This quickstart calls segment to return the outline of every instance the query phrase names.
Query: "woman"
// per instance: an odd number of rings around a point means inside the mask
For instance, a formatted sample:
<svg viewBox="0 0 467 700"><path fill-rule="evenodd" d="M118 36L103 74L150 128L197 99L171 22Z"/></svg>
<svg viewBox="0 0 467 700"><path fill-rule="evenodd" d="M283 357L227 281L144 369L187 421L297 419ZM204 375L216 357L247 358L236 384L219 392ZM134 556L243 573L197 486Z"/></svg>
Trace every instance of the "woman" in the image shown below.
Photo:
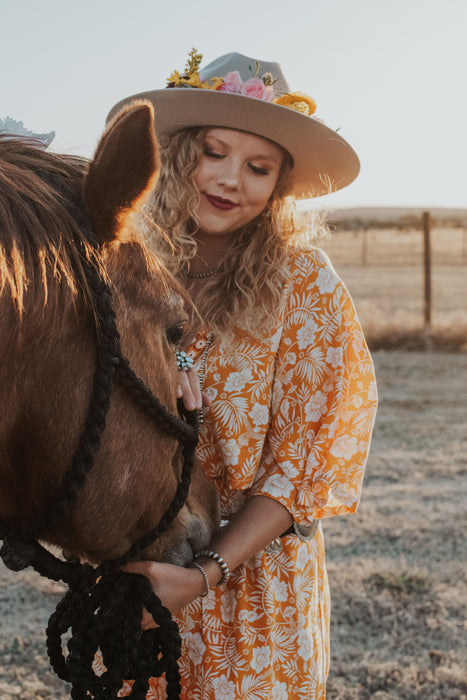
<svg viewBox="0 0 467 700"><path fill-rule="evenodd" d="M324 698L329 662L329 597L320 519L356 511L377 401L372 364L350 297L324 253L306 243L307 233L294 223L293 197L316 196L347 185L358 175L359 161L349 144L312 115L315 106L312 98L290 91L277 64L260 63L238 54L225 55L199 73L200 56L193 51L185 75L171 75L170 88L134 96L152 100L156 111L156 129L163 145L161 178L154 196L153 217L169 237L154 241L164 251L169 265L191 294L200 315L181 342L188 358L179 355L181 394L188 409L205 405L198 455L218 488L225 525L210 547L185 568L141 561L128 566L126 570L147 575L161 601L174 613L184 639L180 669L184 697L230 700L246 697L278 700ZM165 697L163 679L153 679L148 698ZM116 113L129 98L113 108Z"/></svg>

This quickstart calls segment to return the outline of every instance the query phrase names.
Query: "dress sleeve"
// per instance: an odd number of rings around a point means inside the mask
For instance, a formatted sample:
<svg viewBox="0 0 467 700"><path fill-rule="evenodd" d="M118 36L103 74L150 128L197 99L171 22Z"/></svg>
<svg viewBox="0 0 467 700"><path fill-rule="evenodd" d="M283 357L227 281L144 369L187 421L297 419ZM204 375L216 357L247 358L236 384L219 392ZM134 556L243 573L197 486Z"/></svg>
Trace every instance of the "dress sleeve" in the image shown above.
<svg viewBox="0 0 467 700"><path fill-rule="evenodd" d="M327 256L320 250L299 254L292 268L292 279L285 312L283 331L276 356L276 364L271 401L271 418L268 429L262 465L256 476L251 494L269 496L281 502L299 524L309 525L313 519L355 511L358 505L376 410L377 396L373 365L350 295L334 270Z"/></svg>

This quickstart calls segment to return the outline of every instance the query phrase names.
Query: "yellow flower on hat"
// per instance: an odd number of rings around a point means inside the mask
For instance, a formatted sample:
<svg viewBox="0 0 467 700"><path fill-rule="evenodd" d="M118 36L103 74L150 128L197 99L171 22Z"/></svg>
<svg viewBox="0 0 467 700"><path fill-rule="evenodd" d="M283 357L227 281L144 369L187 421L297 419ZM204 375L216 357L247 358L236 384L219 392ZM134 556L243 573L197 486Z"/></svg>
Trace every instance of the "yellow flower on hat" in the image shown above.
<svg viewBox="0 0 467 700"><path fill-rule="evenodd" d="M307 116L311 116L316 110L316 102L309 96L300 92L293 92L284 94L280 97L273 100L274 103L279 105L284 106L304 114Z"/></svg>
<svg viewBox="0 0 467 700"><path fill-rule="evenodd" d="M185 71L185 73L181 74L175 70L168 79L167 87L185 87L209 89L213 89L215 90L222 85L224 79L216 77L211 78L207 81L201 81L199 72L199 68L202 58L202 54L198 53L194 47L190 52Z"/></svg>
<svg viewBox="0 0 467 700"><path fill-rule="evenodd" d="M223 83L223 79L214 77L205 82L201 81L199 73L197 71L190 74L185 74L181 75L178 71L174 71L168 79L168 86L173 87L187 87L209 89L216 89Z"/></svg>

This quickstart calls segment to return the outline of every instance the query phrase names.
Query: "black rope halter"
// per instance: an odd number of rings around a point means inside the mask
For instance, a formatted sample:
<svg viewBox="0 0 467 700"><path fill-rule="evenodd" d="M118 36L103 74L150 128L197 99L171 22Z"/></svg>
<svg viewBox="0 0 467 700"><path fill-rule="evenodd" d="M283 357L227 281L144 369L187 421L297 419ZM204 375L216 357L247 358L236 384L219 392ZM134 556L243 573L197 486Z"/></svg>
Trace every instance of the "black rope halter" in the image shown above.
<svg viewBox="0 0 467 700"><path fill-rule="evenodd" d="M13 528L0 524L0 538L3 542L0 554L7 567L19 571L30 565L43 576L68 583L68 590L50 618L47 629L47 649L52 668L60 678L71 683L72 700L115 700L125 678L133 681L130 697L134 700L144 700L151 677L158 677L165 673L168 699L175 700L180 696L180 678L177 660L181 652L181 642L178 628L171 615L154 594L146 577L120 572L120 567L139 555L168 529L181 509L187 496L198 437L196 412L186 412L182 418L170 412L133 371L122 353L109 287L95 265L90 263L83 254L84 269L95 306L97 322L97 362L92 395L84 429L70 467L65 473L59 494L33 526ZM105 561L96 567L76 561L64 561L55 557L37 541L41 534L49 530L72 508L92 466L105 428L113 385L116 379L157 425L182 443L183 466L180 481L173 499L157 526L135 543L121 557ZM142 632L141 625L143 606L151 613L158 627ZM106 670L101 676L94 672L93 663L99 650ZM63 652L62 637L68 633L68 655ZM87 221L88 237L97 249Z"/></svg>

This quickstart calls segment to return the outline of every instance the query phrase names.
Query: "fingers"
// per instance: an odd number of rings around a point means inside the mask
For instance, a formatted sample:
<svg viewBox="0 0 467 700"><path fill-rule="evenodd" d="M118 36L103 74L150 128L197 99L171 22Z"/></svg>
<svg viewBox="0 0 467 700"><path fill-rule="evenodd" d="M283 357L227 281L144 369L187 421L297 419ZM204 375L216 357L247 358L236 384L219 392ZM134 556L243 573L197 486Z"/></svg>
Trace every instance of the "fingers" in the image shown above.
<svg viewBox="0 0 467 700"><path fill-rule="evenodd" d="M153 562L149 561L134 561L136 562L131 562L121 567L121 570L127 573L144 575L149 579L151 571L153 567ZM150 613L143 607L143 612L141 625L142 631L158 627Z"/></svg>
<svg viewBox="0 0 467 700"><path fill-rule="evenodd" d="M185 408L190 411L197 409L201 409L204 405L210 405L208 404L203 404L203 399L199 383L199 379L197 373L193 368L187 371L179 371L179 386L177 394L178 398L182 398Z"/></svg>
<svg viewBox="0 0 467 700"><path fill-rule="evenodd" d="M202 403L203 407L207 407L211 406L212 402L212 400L211 398L206 392L202 391L201 394L202 399Z"/></svg>
<svg viewBox="0 0 467 700"><path fill-rule="evenodd" d="M152 616L146 609L147 608L143 608L143 613L142 618L141 627L143 631L150 629L154 629L160 626L155 623L155 622Z"/></svg>
<svg viewBox="0 0 467 700"><path fill-rule="evenodd" d="M146 576L154 593L169 611L174 612L191 602L203 592L203 588L199 590L201 585L200 574L196 569L192 569L161 562L137 561L126 565L120 568L129 574L141 574ZM143 609L142 628L147 629L154 627L155 623L150 613Z"/></svg>
<svg viewBox="0 0 467 700"><path fill-rule="evenodd" d="M153 562L149 561L141 560L143 561L136 561L128 563L120 568L121 570L129 573L136 574L140 574L149 577L149 576L153 567Z"/></svg>

